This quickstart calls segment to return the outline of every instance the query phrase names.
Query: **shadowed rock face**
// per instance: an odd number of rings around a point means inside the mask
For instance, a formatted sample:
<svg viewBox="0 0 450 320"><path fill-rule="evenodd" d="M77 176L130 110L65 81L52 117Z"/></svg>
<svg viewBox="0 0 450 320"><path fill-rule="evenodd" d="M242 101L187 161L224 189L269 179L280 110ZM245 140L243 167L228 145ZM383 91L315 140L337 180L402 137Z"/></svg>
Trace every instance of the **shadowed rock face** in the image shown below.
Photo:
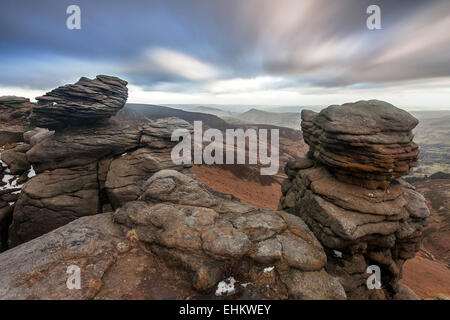
<svg viewBox="0 0 450 320"><path fill-rule="evenodd" d="M406 297L404 288L398 285L404 261L415 256L421 242L423 229L426 225L430 214L423 197L411 186L398 177L407 173L410 167L416 164L418 150L412 139L411 129L417 124L417 120L404 111L384 102L371 100L329 107L318 114L310 111L302 111L302 127L305 141L310 145L309 158L289 162L285 169L288 178L283 183L279 208L300 216L308 225L327 251L327 271L339 277L350 299L378 299ZM366 270L369 265L378 265L381 270L382 290L368 290L366 283L368 276Z"/></svg>
<svg viewBox="0 0 450 320"><path fill-rule="evenodd" d="M408 113L385 102L374 100L345 104L341 106L331 106L318 113L306 110L302 112L302 126L305 142L310 146L309 157L318 161L335 174L340 180L372 189L387 187L391 181L409 173L410 168L417 165L419 151L417 146L412 140L413 136L412 131L419 121Z"/></svg>
<svg viewBox="0 0 450 320"><path fill-rule="evenodd" d="M32 125L46 128L63 127L69 125L83 125L87 123L94 123L112 116L116 114L125 104L128 95L127 82L116 77L100 75L93 80L83 77L76 83L59 87L47 93L43 96L36 98L38 105L34 107L33 112L30 118Z"/></svg>

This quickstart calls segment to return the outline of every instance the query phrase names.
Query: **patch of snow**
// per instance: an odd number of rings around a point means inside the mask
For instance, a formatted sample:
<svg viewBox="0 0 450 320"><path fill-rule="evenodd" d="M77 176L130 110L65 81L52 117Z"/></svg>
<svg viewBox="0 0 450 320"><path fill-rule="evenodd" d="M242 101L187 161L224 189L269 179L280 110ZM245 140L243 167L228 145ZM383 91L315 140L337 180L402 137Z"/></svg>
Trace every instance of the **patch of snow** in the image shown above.
<svg viewBox="0 0 450 320"><path fill-rule="evenodd" d="M18 188L22 188L24 184L18 185L17 183L17 179L20 177L18 176L11 175L9 174L5 174L2 180L2 182L6 183L5 185L1 186L0 187L0 191L14 189Z"/></svg>
<svg viewBox="0 0 450 320"><path fill-rule="evenodd" d="M270 272L275 268L273 265L272 267L268 267L264 268L263 272L266 273L266 272Z"/></svg>
<svg viewBox="0 0 450 320"><path fill-rule="evenodd" d="M343 253L337 250L333 250L333 252L335 256L335 257L340 258L342 258L343 254Z"/></svg>
<svg viewBox="0 0 450 320"><path fill-rule="evenodd" d="M368 196L372 198L373 196L374 198L374 194L373 193L369 193Z"/></svg>
<svg viewBox="0 0 450 320"><path fill-rule="evenodd" d="M10 173L10 170L7 164L1 160L0 159L0 164L3 168L7 168L3 171L6 173Z"/></svg>
<svg viewBox="0 0 450 320"><path fill-rule="evenodd" d="M29 171L27 176L28 178L32 178L32 177L36 176L35 170L34 169L32 165L31 166L31 167Z"/></svg>
<svg viewBox="0 0 450 320"><path fill-rule="evenodd" d="M252 284L251 282L246 282L248 283L244 283L240 284L241 286L245 288L249 285L253 285Z"/></svg>
<svg viewBox="0 0 450 320"><path fill-rule="evenodd" d="M125 156L129 153L126 152L122 154L121 153L121 157Z"/></svg>
<svg viewBox="0 0 450 320"><path fill-rule="evenodd" d="M15 204L15 202L9 202L10 207L11 206Z"/></svg>
<svg viewBox="0 0 450 320"><path fill-rule="evenodd" d="M232 277L230 277L220 282L219 281L217 289L215 293L216 296L221 296L225 294L228 295L232 294L235 292L235 288L234 285L236 282L236 280Z"/></svg>
<svg viewBox="0 0 450 320"><path fill-rule="evenodd" d="M16 190L18 191L11 192L11 194L17 194L21 193L21 190Z"/></svg>

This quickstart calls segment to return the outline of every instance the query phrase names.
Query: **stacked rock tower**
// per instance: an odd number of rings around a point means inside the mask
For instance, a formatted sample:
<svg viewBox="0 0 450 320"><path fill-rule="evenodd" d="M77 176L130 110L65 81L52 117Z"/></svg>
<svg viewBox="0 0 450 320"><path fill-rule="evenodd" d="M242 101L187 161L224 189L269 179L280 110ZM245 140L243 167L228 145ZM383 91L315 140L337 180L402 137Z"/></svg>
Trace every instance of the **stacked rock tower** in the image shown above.
<svg viewBox="0 0 450 320"><path fill-rule="evenodd" d="M405 289L399 282L404 262L413 257L419 248L422 237L421 231L427 223L429 214L425 199L400 177L407 174L410 168L417 165L419 150L413 139L412 130L419 122L408 113L385 102L371 100L331 106L318 113L307 110L302 111L302 128L305 142L311 147L306 158L289 162L286 167L288 178L283 183L279 208L300 216L308 225L327 251L327 271L340 278L349 299L389 299ZM381 288L366 285L373 269L368 266L377 266L381 272Z"/></svg>

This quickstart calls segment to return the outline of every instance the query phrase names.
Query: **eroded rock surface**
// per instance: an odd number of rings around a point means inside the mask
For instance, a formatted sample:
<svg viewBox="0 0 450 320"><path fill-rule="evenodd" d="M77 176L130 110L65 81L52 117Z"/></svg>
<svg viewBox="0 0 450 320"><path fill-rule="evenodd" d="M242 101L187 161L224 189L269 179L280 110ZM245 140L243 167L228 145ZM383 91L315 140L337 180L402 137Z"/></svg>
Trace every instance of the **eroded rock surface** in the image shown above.
<svg viewBox="0 0 450 320"><path fill-rule="evenodd" d="M28 118L34 105L34 104L30 102L28 98L12 96L0 96L0 147L12 143L23 141L23 134L27 129L29 125L29 121Z"/></svg>
<svg viewBox="0 0 450 320"><path fill-rule="evenodd" d="M413 136L412 129L418 124L418 120L406 112L386 102L375 100L344 104L340 106L332 105L318 113L307 110L302 111L302 129L305 141L310 146L309 157L319 162L336 175L339 180L352 184L356 184L370 189L385 188L395 179L408 174L410 168L417 165L419 151L417 146L412 140Z"/></svg>
<svg viewBox="0 0 450 320"><path fill-rule="evenodd" d="M93 80L83 77L76 83L62 86L55 89L47 93L43 96L36 98L38 105L33 108L33 112L30 117L31 123L35 126L48 128L53 127L63 127L69 125L77 125L97 122L115 115L125 104L128 95L127 82L116 77L100 75Z"/></svg>
<svg viewBox="0 0 450 320"><path fill-rule="evenodd" d="M329 107L318 114L308 111L302 111L302 125L306 142L310 145L309 157L288 163L285 170L289 178L283 182L279 208L300 216L308 225L327 251L327 271L339 278L345 289L348 297L352 299L383 299L398 298L405 289L398 285L404 260L414 257L419 248L422 237L422 231L428 222L429 211L424 198L411 186L398 177L407 173L410 167L416 164L418 152L410 131L418 122L407 113L386 103L372 100ZM380 266L382 288L378 290L369 290L366 282L369 275L366 268L371 265Z"/></svg>
<svg viewBox="0 0 450 320"><path fill-rule="evenodd" d="M319 242L301 219L285 212L277 212L252 206L234 198L214 192L190 177L174 170L161 170L150 178L145 185L146 189L138 200L128 202L114 212L81 218L35 239L7 251L0 256L0 299L165 299L169 298L184 299L219 298L238 297L250 299L346 299L345 291L338 280L330 276L324 269L326 256ZM68 290L67 285L67 268L71 265L79 266L82 275L81 290ZM232 292L221 296L218 290L218 283L227 279L233 279L235 286ZM167 183L172 180L173 189L165 192L164 201L154 186ZM202 194L208 201L193 197L180 198L181 194Z"/></svg>

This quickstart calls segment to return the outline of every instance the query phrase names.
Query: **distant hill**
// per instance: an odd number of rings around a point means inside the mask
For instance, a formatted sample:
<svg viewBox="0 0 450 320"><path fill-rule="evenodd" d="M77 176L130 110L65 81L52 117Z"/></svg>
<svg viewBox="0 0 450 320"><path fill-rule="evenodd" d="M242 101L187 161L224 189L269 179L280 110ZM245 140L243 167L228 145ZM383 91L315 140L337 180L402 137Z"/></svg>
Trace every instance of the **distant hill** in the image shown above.
<svg viewBox="0 0 450 320"><path fill-rule="evenodd" d="M215 115L222 118L223 117L228 117L232 116L236 114L235 112L227 111L216 108L211 107L199 106L187 111L194 112L205 113Z"/></svg>
<svg viewBox="0 0 450 320"><path fill-rule="evenodd" d="M437 172L450 173L450 111L425 111L418 113L413 113L420 121L418 125L414 130L415 135L414 140L419 146L420 150L419 159L419 166L411 170L409 177L418 178L423 178ZM435 118L430 118L432 116Z"/></svg>
<svg viewBox="0 0 450 320"><path fill-rule="evenodd" d="M222 130L229 128L229 125L223 120L215 115L197 112L190 112L178 109L156 105L140 104L127 104L117 115L122 118L132 120L142 120L146 118L152 119L156 119L168 117L177 117L191 123L195 121L202 121L204 126L215 128Z"/></svg>
<svg viewBox="0 0 450 320"><path fill-rule="evenodd" d="M439 116L434 118L429 118L419 119L419 123L415 130L415 142L419 144L436 145L446 145L450 146L450 115L445 115L447 114L443 113Z"/></svg>
<svg viewBox="0 0 450 320"><path fill-rule="evenodd" d="M265 124L296 129L300 129L300 113L289 112L287 113L281 113L269 112L256 109L252 109L248 111L235 116L239 121L245 121L249 123L258 124Z"/></svg>
<svg viewBox="0 0 450 320"><path fill-rule="evenodd" d="M442 117L449 117L450 115L450 110L430 110L428 111L411 111L410 113L414 116L421 121L427 119L434 119Z"/></svg>

